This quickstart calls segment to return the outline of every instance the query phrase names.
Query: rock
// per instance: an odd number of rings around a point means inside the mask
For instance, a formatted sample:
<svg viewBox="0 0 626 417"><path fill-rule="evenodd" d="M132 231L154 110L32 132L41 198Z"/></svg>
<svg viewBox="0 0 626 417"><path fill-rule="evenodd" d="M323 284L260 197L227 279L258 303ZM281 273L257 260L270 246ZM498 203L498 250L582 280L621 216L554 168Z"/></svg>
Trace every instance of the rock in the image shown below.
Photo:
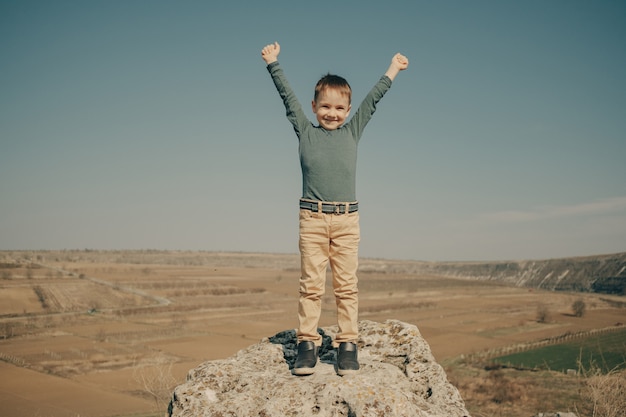
<svg viewBox="0 0 626 417"><path fill-rule="evenodd" d="M293 376L290 371L296 356L295 330L285 331L240 351L229 359L205 362L189 372L185 383L175 388L168 410L171 417L249 417L253 416L270 417L288 416L349 417L456 417L469 416L458 390L448 382L444 370L435 360L426 341L422 338L417 327L397 320L388 320L384 324L364 320L359 323L360 336L358 341L361 369L357 374L341 377L335 373L335 353L330 343L338 328L331 327L318 330L323 337L323 344L315 374L303 377Z"/></svg>

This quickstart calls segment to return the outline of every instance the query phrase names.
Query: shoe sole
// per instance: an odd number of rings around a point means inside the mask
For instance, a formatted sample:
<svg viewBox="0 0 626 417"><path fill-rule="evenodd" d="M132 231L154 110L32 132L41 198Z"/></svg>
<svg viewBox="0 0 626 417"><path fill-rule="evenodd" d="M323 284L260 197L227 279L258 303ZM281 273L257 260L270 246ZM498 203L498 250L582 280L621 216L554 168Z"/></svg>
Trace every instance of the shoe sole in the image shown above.
<svg viewBox="0 0 626 417"><path fill-rule="evenodd" d="M294 368L292 371L293 374L299 376L305 376L313 374L315 371L315 369L313 368Z"/></svg>
<svg viewBox="0 0 626 417"><path fill-rule="evenodd" d="M346 370L338 369L337 372L338 375L341 376L349 375L358 373L360 371L358 370Z"/></svg>

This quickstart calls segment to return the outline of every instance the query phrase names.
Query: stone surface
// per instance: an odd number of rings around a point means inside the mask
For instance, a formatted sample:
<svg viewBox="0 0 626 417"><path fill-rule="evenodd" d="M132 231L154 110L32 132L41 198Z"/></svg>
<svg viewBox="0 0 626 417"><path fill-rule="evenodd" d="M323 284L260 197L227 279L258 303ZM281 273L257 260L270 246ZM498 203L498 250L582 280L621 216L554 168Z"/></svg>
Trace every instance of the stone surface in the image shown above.
<svg viewBox="0 0 626 417"><path fill-rule="evenodd" d="M282 332L240 351L229 359L205 362L188 373L187 382L175 388L169 408L169 415L173 417L204 416L219 417L286 416L407 417L455 417L470 416L459 393L447 380L444 370L435 360L426 341L421 336L416 326L390 319L384 323L360 321L359 358L361 369L357 374L341 377L336 374L334 352L331 343L337 327L319 329L324 338L319 361L314 375L302 377L292 376L291 371L296 353L296 340L294 330Z"/></svg>

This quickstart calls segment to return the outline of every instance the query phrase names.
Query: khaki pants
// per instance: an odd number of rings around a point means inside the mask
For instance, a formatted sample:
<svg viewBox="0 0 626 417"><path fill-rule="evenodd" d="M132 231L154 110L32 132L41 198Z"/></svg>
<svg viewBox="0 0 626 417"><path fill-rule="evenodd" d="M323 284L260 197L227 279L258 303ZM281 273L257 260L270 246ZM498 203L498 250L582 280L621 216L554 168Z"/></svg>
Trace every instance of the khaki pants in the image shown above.
<svg viewBox="0 0 626 417"><path fill-rule="evenodd" d="M333 278L333 286L337 309L337 322L339 331L333 343L335 347L342 342L356 342L358 335L358 292L357 288L358 248L360 238L359 213L355 212L347 214L329 214L300 209L299 218L299 247L301 255L301 269L299 305L298 312L299 326L297 332L298 342L306 340L312 341L319 347L323 341L317 330L321 312L321 299L325 291L326 270L329 260Z"/></svg>

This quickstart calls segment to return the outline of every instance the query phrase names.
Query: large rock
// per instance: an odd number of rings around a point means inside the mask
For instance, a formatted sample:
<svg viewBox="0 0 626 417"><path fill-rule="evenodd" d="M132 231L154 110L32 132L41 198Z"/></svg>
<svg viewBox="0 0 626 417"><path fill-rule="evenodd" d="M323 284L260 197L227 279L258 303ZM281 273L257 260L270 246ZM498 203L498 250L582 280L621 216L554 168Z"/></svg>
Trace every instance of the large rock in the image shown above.
<svg viewBox="0 0 626 417"><path fill-rule="evenodd" d="M422 338L416 326L393 320L381 324L369 321L360 321L359 354L361 369L357 374L341 377L335 373L335 354L330 343L337 327L319 329L324 339L319 361L314 375L302 377L293 376L291 370L296 354L295 331L285 331L239 352L229 359L205 362L188 373L187 382L175 388L169 408L169 415L179 417L227 417L335 416L360 417L372 416L383 417L455 417L470 416L459 393L447 380L444 370L435 360L426 341Z"/></svg>

